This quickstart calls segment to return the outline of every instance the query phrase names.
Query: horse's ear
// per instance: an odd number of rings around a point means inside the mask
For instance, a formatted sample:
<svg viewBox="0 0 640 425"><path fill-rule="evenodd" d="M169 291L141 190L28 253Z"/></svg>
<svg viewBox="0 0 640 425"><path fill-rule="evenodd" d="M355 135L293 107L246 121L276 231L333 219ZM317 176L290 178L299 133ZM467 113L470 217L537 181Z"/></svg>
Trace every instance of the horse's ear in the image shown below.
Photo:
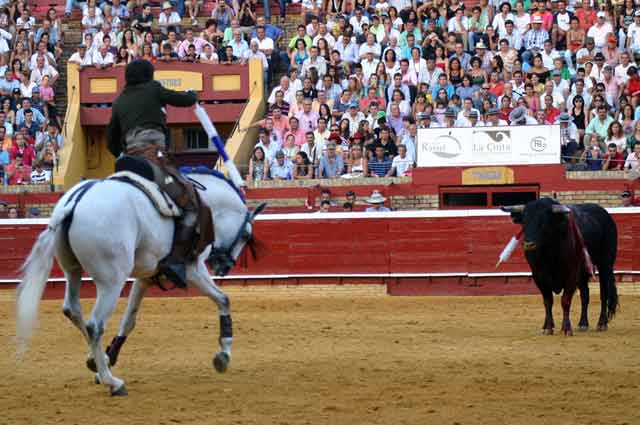
<svg viewBox="0 0 640 425"><path fill-rule="evenodd" d="M255 208L251 214L251 220L255 219L256 216L262 213L265 208L267 207L267 203L266 202L260 204Z"/></svg>

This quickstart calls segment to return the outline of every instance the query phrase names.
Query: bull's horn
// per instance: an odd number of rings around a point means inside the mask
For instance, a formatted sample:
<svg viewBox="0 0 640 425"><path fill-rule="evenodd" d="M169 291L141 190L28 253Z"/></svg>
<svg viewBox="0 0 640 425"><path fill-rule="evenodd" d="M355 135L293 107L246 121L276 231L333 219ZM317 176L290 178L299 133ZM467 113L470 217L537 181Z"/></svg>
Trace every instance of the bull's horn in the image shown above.
<svg viewBox="0 0 640 425"><path fill-rule="evenodd" d="M552 205L552 212L554 213L558 213L567 214L571 212L571 211L566 205L560 204L556 204Z"/></svg>
<svg viewBox="0 0 640 425"><path fill-rule="evenodd" d="M524 211L525 205L521 205L506 206L501 207L501 210L505 212L512 213L521 213Z"/></svg>
<svg viewBox="0 0 640 425"><path fill-rule="evenodd" d="M267 205L267 203L261 203L255 208L251 214L251 221L258 215L263 212Z"/></svg>

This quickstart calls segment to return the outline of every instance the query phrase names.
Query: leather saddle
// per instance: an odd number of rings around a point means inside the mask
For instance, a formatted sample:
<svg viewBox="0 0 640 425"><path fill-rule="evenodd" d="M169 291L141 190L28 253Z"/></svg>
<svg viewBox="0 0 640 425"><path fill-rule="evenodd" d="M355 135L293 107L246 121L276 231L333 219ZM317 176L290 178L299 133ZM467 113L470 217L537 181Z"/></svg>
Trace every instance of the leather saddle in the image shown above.
<svg viewBox="0 0 640 425"><path fill-rule="evenodd" d="M132 185L144 193L161 215L178 220L183 216L183 211L180 205L185 199L173 199L168 192L162 189L162 182L167 178L179 179L185 186L185 192L181 198L192 197L197 209L197 224L194 229L193 240L193 256L197 257L204 249L214 241L214 233L211 209L201 199L197 189L204 190L200 187L196 188L190 181L181 175L175 169L152 163L147 159L141 157L123 156L116 161L115 173L106 179L121 181Z"/></svg>

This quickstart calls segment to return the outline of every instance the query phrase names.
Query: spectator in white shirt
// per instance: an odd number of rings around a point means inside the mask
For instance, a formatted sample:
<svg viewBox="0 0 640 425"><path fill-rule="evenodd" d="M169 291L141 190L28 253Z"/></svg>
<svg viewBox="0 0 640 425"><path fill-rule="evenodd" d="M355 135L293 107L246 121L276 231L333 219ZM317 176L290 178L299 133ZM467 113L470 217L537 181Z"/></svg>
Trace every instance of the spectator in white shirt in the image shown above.
<svg viewBox="0 0 640 425"><path fill-rule="evenodd" d="M112 53L108 51L108 46L102 45L98 51L94 54L93 61L94 66L99 69L102 69L113 66L114 62L114 58Z"/></svg>
<svg viewBox="0 0 640 425"><path fill-rule="evenodd" d="M352 41L352 37L350 33L346 32L339 38L336 44L335 48L340 54L340 56L345 63L352 64L358 61L358 53L359 49L356 43Z"/></svg>
<svg viewBox="0 0 640 425"><path fill-rule="evenodd" d="M68 60L69 63L75 63L81 67L92 66L93 62L92 54L89 54L87 51L86 45L82 44L77 47L77 52L73 53Z"/></svg>
<svg viewBox="0 0 640 425"><path fill-rule="evenodd" d="M159 16L158 20L158 24L163 34L167 34L169 26L172 26L179 30L182 21L179 14L173 10L173 6L169 1L165 1L162 6L162 11Z"/></svg>
<svg viewBox="0 0 640 425"><path fill-rule="evenodd" d="M320 23L318 29L318 34L314 37L312 41L312 45L317 46L320 38L324 38L328 45L329 49L333 49L335 45L336 41L332 34L327 31L327 25L323 23Z"/></svg>
<svg viewBox="0 0 640 425"><path fill-rule="evenodd" d="M407 147L403 144L398 145L398 154L393 158L392 163L391 170L392 168L391 174L399 177L408 175L410 171L413 167L414 163L413 159L409 156L407 152Z"/></svg>
<svg viewBox="0 0 640 425"><path fill-rule="evenodd" d="M372 33L368 33L366 39L366 43L362 44L359 49L359 60L364 60L369 52L373 53L374 58L380 58L381 54L381 47L376 41L375 37Z"/></svg>
<svg viewBox="0 0 640 425"><path fill-rule="evenodd" d="M241 59L243 63L248 63L252 59L257 59L261 61L263 69L265 84L267 80L268 63L267 59L263 52L259 51L259 43L254 38L251 42L250 50L246 51Z"/></svg>
<svg viewBox="0 0 640 425"><path fill-rule="evenodd" d="M311 68L315 68L317 71L319 79L323 78L327 71L327 65L326 60L322 57L318 55L319 51L317 46L312 46L309 50L309 57L303 62L302 71L302 75L308 76Z"/></svg>
<svg viewBox="0 0 640 425"><path fill-rule="evenodd" d="M48 75L51 86L58 80L59 74L55 68L48 64L45 64L45 59L42 55L36 58L36 67L32 70L30 80L38 85L40 85L43 76Z"/></svg>
<svg viewBox="0 0 640 425"><path fill-rule="evenodd" d="M599 11L597 14L597 20L595 25L591 26L587 32L587 36L593 38L595 43L595 47L599 49L604 49L606 46L606 42L608 34L612 33L613 29L610 23L606 21L606 13L603 11Z"/></svg>
<svg viewBox="0 0 640 425"><path fill-rule="evenodd" d="M47 46L45 42L41 41L37 46L37 51L30 56L29 67L32 71L37 65L36 61L38 57L43 57L48 65L55 67L56 63L55 58L53 54L47 50Z"/></svg>
<svg viewBox="0 0 640 425"><path fill-rule="evenodd" d="M233 50L233 55L239 58L243 58L248 51L249 47L248 43L242 37L242 32L238 29L233 29L233 38L229 41L228 46L231 46Z"/></svg>
<svg viewBox="0 0 640 425"><path fill-rule="evenodd" d="M83 17L81 23L83 28L83 32L92 34L92 35L98 32L100 27L102 26L103 22L102 18L96 14L96 8L92 6L87 9L88 11L87 15Z"/></svg>

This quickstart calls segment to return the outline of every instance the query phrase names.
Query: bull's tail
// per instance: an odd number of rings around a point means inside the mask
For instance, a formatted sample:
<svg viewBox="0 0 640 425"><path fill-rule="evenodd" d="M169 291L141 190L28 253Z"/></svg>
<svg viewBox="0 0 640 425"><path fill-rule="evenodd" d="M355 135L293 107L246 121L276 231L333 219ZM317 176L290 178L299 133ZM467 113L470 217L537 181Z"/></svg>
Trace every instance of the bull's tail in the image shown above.
<svg viewBox="0 0 640 425"><path fill-rule="evenodd" d="M21 282L17 289L16 316L17 353L19 358L26 352L34 328L37 323L39 304L53 264L56 233L65 230L62 223L71 212L74 206L70 204L57 211L56 210L51 218L48 227L40 234L29 255L21 268L22 277Z"/></svg>
<svg viewBox="0 0 640 425"><path fill-rule="evenodd" d="M607 304L608 318L609 320L613 319L616 313L619 306L619 300L615 278L612 274L608 280L607 295L607 301L606 299Z"/></svg>

